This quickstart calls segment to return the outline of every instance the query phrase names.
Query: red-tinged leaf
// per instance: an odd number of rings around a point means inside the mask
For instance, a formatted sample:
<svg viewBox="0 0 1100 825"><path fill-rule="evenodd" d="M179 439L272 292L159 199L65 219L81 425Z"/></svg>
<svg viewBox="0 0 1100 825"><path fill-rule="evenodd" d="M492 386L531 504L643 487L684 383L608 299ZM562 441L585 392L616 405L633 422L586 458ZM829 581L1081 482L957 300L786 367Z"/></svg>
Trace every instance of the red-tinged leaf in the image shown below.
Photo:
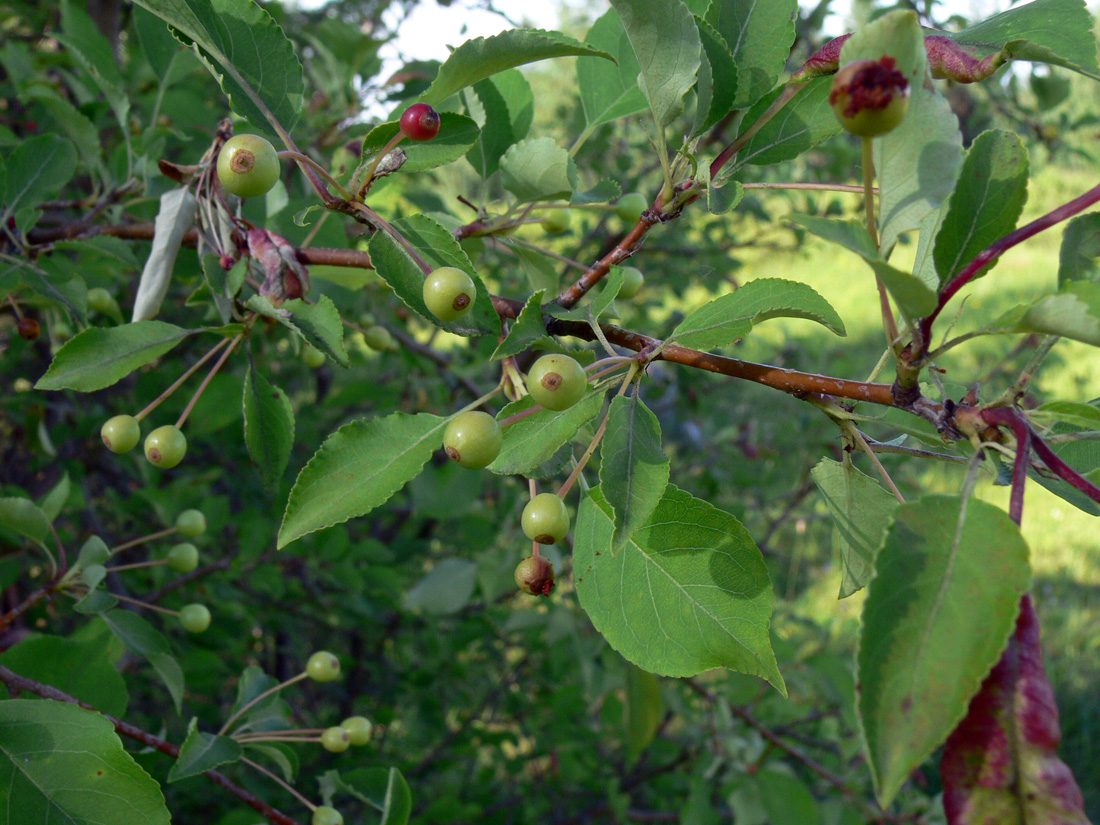
<svg viewBox="0 0 1100 825"><path fill-rule="evenodd" d="M1057 757L1060 729L1054 695L1045 673L1039 639L1039 625L1029 595L1024 595L1015 631L1001 657L970 704L968 714L947 740L941 765L944 788L944 805L949 825L1088 825L1081 795L1070 769Z"/></svg>

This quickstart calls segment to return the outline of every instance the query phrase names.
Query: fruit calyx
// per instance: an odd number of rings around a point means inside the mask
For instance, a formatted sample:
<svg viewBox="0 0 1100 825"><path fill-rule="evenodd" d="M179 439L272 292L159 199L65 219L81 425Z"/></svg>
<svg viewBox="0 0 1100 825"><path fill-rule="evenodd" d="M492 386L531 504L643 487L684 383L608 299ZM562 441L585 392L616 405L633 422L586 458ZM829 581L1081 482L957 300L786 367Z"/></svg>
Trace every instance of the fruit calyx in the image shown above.
<svg viewBox="0 0 1100 825"><path fill-rule="evenodd" d="M515 581L517 585L523 592L533 595L549 596L553 590L555 583L555 575L553 565L544 556L529 556L519 563L515 571Z"/></svg>
<svg viewBox="0 0 1100 825"><path fill-rule="evenodd" d="M842 126L851 133L863 137L875 137L889 132L900 123L908 107L909 83L904 74L896 68L896 60L886 54L878 60L861 60L851 62L838 71L833 81L829 102Z"/></svg>

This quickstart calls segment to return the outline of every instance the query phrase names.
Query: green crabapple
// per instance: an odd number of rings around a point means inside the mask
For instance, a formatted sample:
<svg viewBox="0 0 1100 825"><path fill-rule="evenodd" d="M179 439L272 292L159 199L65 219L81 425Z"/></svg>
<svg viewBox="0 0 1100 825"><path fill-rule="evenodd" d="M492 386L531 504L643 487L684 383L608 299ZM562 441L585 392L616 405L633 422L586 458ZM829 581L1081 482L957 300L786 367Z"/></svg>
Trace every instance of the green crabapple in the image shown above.
<svg viewBox="0 0 1100 825"><path fill-rule="evenodd" d="M266 193L273 188L280 175L280 162L276 151L270 142L258 135L242 134L231 138L221 147L217 163L218 180L225 189L242 198L255 197Z"/></svg>
<svg viewBox="0 0 1100 825"><path fill-rule="evenodd" d="M473 305L476 295L476 286L468 274L455 267L439 267L427 276L424 283L422 296L427 309L438 319L445 322L454 321L466 314Z"/></svg>
<svg viewBox="0 0 1100 825"><path fill-rule="evenodd" d="M173 425L165 425L153 430L146 438L144 444L145 455L152 464L163 469L169 469L177 466L186 454L187 443L185 437L180 429Z"/></svg>
<svg viewBox="0 0 1100 825"><path fill-rule="evenodd" d="M528 372L527 387L532 398L544 408L557 411L564 410L574 405L583 397L587 389L587 376L580 364L568 355L558 354L548 354L539 358Z"/></svg>
<svg viewBox="0 0 1100 825"><path fill-rule="evenodd" d="M637 296L644 284L644 275L637 267L622 266L623 279L623 283L617 296L628 300Z"/></svg>
<svg viewBox="0 0 1100 825"><path fill-rule="evenodd" d="M341 814L334 808L327 806L319 806L314 809L311 821L311 825L343 825L344 820Z"/></svg>
<svg viewBox="0 0 1100 825"><path fill-rule="evenodd" d="M524 559L517 565L514 576L517 585L522 591L531 595L538 595L549 596L554 587L555 577L553 565L544 556L531 556Z"/></svg>
<svg viewBox="0 0 1100 825"><path fill-rule="evenodd" d="M479 469L487 466L493 462L499 453L503 442L503 437L499 424L493 416L481 411L467 411L456 416L450 421L444 432L443 445L448 456L462 466L471 469Z"/></svg>
<svg viewBox="0 0 1100 825"><path fill-rule="evenodd" d="M834 77L828 101L841 125L849 133L865 138L880 136L893 130L903 120L909 105L909 83L904 74L896 68L894 57L884 56L879 60L864 60L854 61L841 68Z"/></svg>
<svg viewBox="0 0 1100 825"><path fill-rule="evenodd" d="M175 525L178 532L182 535L189 538L194 538L205 532L206 528L206 520L204 515L201 511L194 509L189 509L180 513L176 520Z"/></svg>
<svg viewBox="0 0 1100 825"><path fill-rule="evenodd" d="M199 560L199 552L195 545L188 543L180 543L171 547L166 557L167 566L174 571L181 573L189 573L197 568Z"/></svg>
<svg viewBox="0 0 1100 825"><path fill-rule="evenodd" d="M189 633L201 633L208 629L211 622L211 615L207 607L200 603L191 603L180 609L178 618L182 627Z"/></svg>
<svg viewBox="0 0 1100 825"><path fill-rule="evenodd" d="M137 419L129 415L118 415L109 419L102 425L100 433L102 440L109 450L118 454L128 452L136 445L140 438L140 427Z"/></svg>
<svg viewBox="0 0 1100 825"><path fill-rule="evenodd" d="M327 651L317 651L310 656L306 665L306 672L309 678L321 682L333 681L338 678L340 671L340 663L335 655Z"/></svg>
<svg viewBox="0 0 1100 825"><path fill-rule="evenodd" d="M346 751L351 744L350 733L341 726L335 726L325 729L321 735L321 743L325 750L335 753L340 753Z"/></svg>
<svg viewBox="0 0 1100 825"><path fill-rule="evenodd" d="M521 519L522 529L528 538L541 544L553 544L561 540L568 531L570 520L564 503L560 497L553 493L540 493L531 499L524 508Z"/></svg>
<svg viewBox="0 0 1100 825"><path fill-rule="evenodd" d="M373 726L369 720L361 716L355 716L342 720L340 727L348 733L351 745L358 746L365 745L370 739Z"/></svg>
<svg viewBox="0 0 1100 825"><path fill-rule="evenodd" d="M549 211L547 215L542 219L541 224L548 232L555 233L565 232L570 228L572 220L572 211L568 208L557 208Z"/></svg>
<svg viewBox="0 0 1100 825"><path fill-rule="evenodd" d="M648 201L646 197L640 193L634 192L621 196L615 205L616 215L624 222L630 224L636 224L645 210L648 206Z"/></svg>

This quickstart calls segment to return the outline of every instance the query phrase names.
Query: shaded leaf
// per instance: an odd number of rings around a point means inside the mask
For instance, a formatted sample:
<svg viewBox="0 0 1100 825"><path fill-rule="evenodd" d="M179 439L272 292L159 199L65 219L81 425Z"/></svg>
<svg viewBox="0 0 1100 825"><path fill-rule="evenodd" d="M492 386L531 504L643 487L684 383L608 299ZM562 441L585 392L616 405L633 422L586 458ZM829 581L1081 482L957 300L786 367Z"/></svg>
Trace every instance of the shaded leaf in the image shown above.
<svg viewBox="0 0 1100 825"><path fill-rule="evenodd" d="M705 14L706 21L716 29L728 45L736 68L736 92L731 108L747 108L770 91L783 71L795 34L795 21L798 9L796 0L770 0L766 3L755 0L712 0Z"/></svg>
<svg viewBox="0 0 1100 825"><path fill-rule="evenodd" d="M101 614L108 627L131 652L147 659L166 686L174 702L177 712L180 712L184 685L184 678L181 668L172 654L171 649L165 637L143 618L132 612L123 610L112 610Z"/></svg>
<svg viewBox="0 0 1100 825"><path fill-rule="evenodd" d="M576 404L564 410L558 411L542 409L512 423L503 429L503 444L500 452L488 469L499 474L529 475L541 465L551 459L559 449L571 439L579 428L596 416L603 404L603 392L590 392ZM506 405L496 416L499 421L535 406L534 401L528 396Z"/></svg>
<svg viewBox="0 0 1100 825"><path fill-rule="evenodd" d="M198 731L198 719L192 718L189 724L187 737L181 746L178 757L168 773L168 782L172 783L240 760L244 754L242 747L234 738Z"/></svg>
<svg viewBox="0 0 1100 825"><path fill-rule="evenodd" d="M599 474L601 491L612 512L615 524L612 551L617 552L649 518L661 500L669 481L670 461L662 450L660 425L656 417L635 393L629 396L617 396L612 400L608 414L606 434L602 443Z"/></svg>
<svg viewBox="0 0 1100 825"><path fill-rule="evenodd" d="M285 470L289 460L294 437L295 421L290 401L282 389L273 385L256 370L254 363L250 360L244 383L243 398L244 437L250 455L258 467L265 486L270 489L275 486Z"/></svg>

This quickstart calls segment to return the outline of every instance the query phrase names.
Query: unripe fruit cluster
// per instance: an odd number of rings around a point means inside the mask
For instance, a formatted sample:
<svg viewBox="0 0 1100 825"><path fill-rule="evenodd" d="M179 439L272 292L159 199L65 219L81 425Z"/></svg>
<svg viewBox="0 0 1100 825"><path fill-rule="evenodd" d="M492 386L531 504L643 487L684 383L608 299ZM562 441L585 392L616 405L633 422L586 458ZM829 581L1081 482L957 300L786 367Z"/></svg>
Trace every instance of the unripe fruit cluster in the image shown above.
<svg viewBox="0 0 1100 825"><path fill-rule="evenodd" d="M278 155L272 144L261 136L245 134L232 137L220 149L217 164L217 172L220 183L228 191L242 198L255 197L264 194L274 187L280 176L280 164Z"/></svg>

